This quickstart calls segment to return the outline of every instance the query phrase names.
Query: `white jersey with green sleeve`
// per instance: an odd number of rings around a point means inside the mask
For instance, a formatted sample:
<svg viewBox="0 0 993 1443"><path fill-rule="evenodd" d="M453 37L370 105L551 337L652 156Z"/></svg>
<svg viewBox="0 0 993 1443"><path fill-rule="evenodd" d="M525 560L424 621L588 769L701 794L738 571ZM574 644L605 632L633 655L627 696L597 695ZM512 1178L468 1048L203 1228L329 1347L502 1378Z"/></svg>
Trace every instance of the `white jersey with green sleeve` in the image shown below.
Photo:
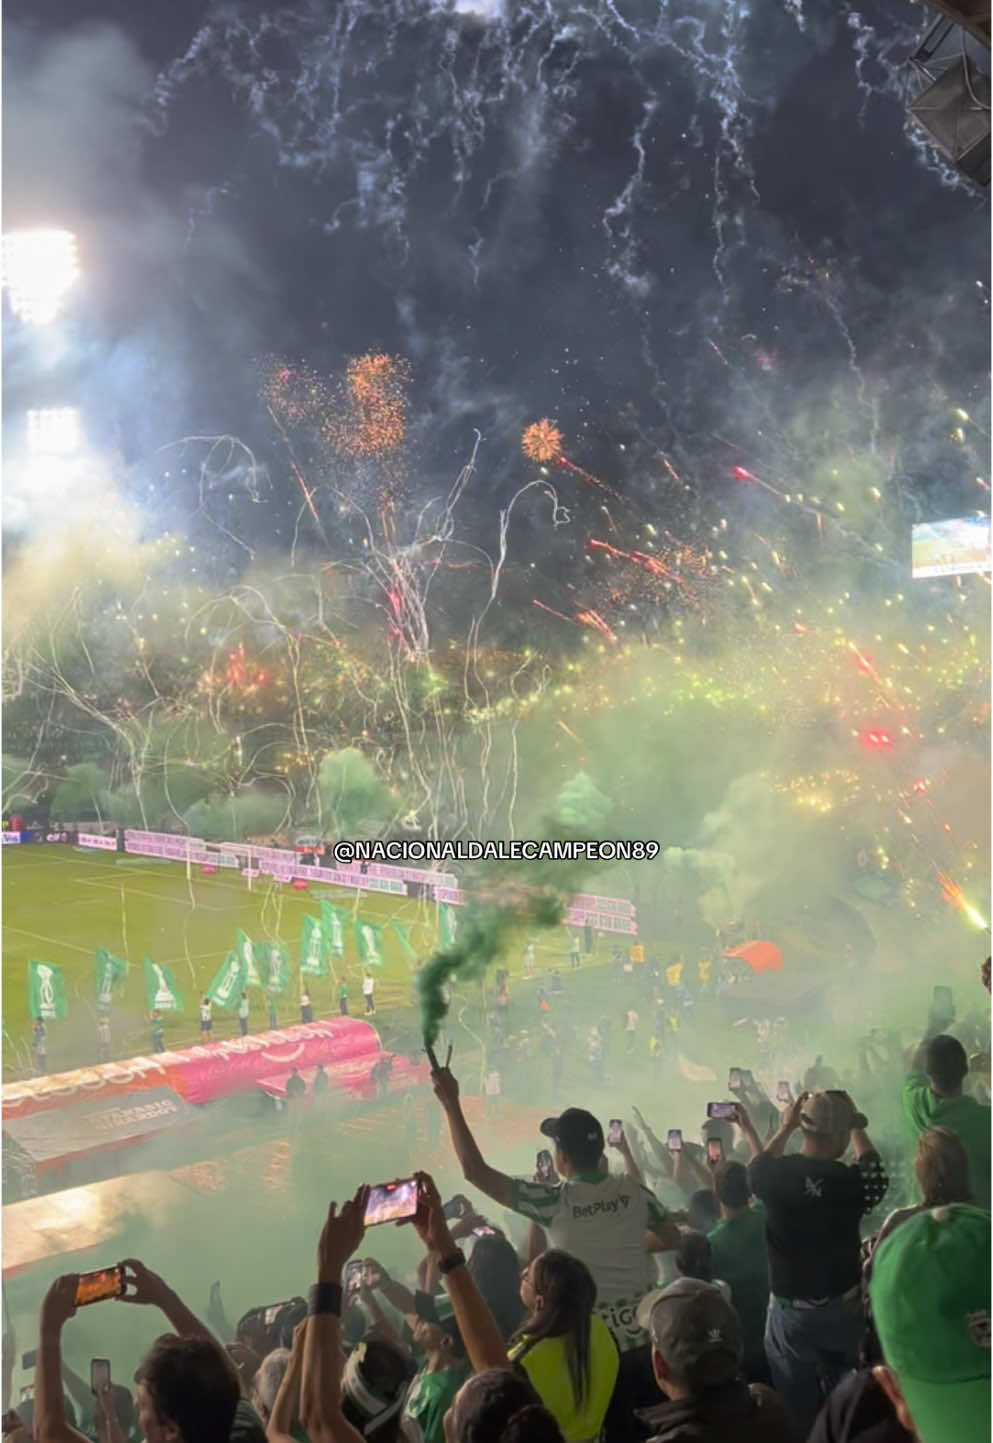
<svg viewBox="0 0 993 1443"><path fill-rule="evenodd" d="M554 1185L514 1178L510 1209L534 1221L546 1231L550 1245L577 1256L589 1269L597 1286L597 1312L604 1318L622 1353L649 1341L634 1317L639 1299L656 1285L656 1270L651 1255L645 1251L645 1232L661 1228L669 1214L652 1192L628 1176L580 1174Z"/></svg>

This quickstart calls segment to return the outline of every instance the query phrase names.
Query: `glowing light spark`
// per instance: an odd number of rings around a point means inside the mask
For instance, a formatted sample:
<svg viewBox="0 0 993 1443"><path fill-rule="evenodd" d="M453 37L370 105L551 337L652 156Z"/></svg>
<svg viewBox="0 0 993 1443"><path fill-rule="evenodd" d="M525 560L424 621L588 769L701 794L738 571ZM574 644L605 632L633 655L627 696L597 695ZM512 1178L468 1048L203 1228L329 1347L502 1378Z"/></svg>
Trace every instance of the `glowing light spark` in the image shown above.
<svg viewBox="0 0 993 1443"><path fill-rule="evenodd" d="M989 930L989 925L976 908L971 905L965 897L960 886L939 870L937 874L943 898L963 914L973 925L985 930Z"/></svg>
<svg viewBox="0 0 993 1443"><path fill-rule="evenodd" d="M737 465L732 468L731 474L736 480L757 485L766 490L781 500L786 500L785 494L767 482L752 473L743 467Z"/></svg>
<svg viewBox="0 0 993 1443"><path fill-rule="evenodd" d="M602 551L615 558L627 561L639 566L654 575L670 581L680 587L695 603L696 595L679 574L666 567L658 558L639 551L624 551L596 538L590 538L587 543L589 549Z"/></svg>
<svg viewBox="0 0 993 1443"><path fill-rule="evenodd" d="M865 749L871 751L886 751L891 749L894 745L892 736L887 731L874 729L862 733L860 740Z"/></svg>
<svg viewBox="0 0 993 1443"><path fill-rule="evenodd" d="M347 397L347 417L335 427L341 449L355 456L383 457L397 450L405 440L407 405L405 387L410 377L405 361L385 354L368 354L353 359L349 362L346 375Z"/></svg>

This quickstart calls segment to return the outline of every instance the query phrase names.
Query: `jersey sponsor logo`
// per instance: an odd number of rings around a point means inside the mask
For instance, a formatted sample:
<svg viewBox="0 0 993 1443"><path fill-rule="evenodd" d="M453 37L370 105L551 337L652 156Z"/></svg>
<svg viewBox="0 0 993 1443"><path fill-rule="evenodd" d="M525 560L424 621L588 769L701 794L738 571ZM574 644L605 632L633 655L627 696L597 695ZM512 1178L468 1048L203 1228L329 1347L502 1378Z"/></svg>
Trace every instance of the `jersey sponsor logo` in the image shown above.
<svg viewBox="0 0 993 1443"><path fill-rule="evenodd" d="M584 1205L573 1205L571 1210L573 1219L586 1218L592 1218L599 1215L610 1215L618 1213L621 1209L629 1207L631 1200L630 1195L620 1194L616 1198L599 1200L593 1203Z"/></svg>

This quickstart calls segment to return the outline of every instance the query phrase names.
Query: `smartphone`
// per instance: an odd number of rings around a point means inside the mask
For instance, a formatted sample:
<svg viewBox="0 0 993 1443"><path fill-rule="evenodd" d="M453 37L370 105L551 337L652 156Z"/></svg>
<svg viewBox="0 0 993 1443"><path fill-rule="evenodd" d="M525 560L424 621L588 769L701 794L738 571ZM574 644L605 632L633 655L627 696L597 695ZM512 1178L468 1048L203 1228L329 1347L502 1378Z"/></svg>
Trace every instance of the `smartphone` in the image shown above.
<svg viewBox="0 0 993 1443"><path fill-rule="evenodd" d="M491 1226L486 1224L475 1227L472 1234L477 1237L489 1237L498 1235L497 1230Z"/></svg>
<svg viewBox="0 0 993 1443"><path fill-rule="evenodd" d="M418 1183L415 1177L372 1186L370 1190L364 1220L365 1227L390 1222L407 1220L416 1216L418 1204Z"/></svg>
<svg viewBox="0 0 993 1443"><path fill-rule="evenodd" d="M470 1205L467 1199L462 1195L457 1195L443 1205L443 1217L447 1220L456 1220L466 1215L469 1210Z"/></svg>
<svg viewBox="0 0 993 1443"><path fill-rule="evenodd" d="M742 1069L732 1067L729 1069L728 1080L728 1090L734 1092L740 1091L743 1085L742 1078Z"/></svg>
<svg viewBox="0 0 993 1443"><path fill-rule="evenodd" d="M954 1017L955 1011L952 989L948 986L942 985L935 985L933 990L932 1011L935 1015L950 1019Z"/></svg>
<svg viewBox="0 0 993 1443"><path fill-rule="evenodd" d="M615 1146L619 1145L623 1138L623 1123L621 1119L614 1118L610 1119L607 1140L610 1145Z"/></svg>
<svg viewBox="0 0 993 1443"><path fill-rule="evenodd" d="M283 1310L299 1300L295 1299L290 1299L266 1307L261 1310L263 1323L267 1328L271 1328L276 1322Z"/></svg>
<svg viewBox="0 0 993 1443"><path fill-rule="evenodd" d="M20 1390L20 1401L23 1402L33 1399L34 1385L23 1385Z"/></svg>
<svg viewBox="0 0 993 1443"><path fill-rule="evenodd" d="M678 1129L669 1129L667 1136L667 1149L672 1152L680 1151L683 1147L683 1138L682 1131Z"/></svg>
<svg viewBox="0 0 993 1443"><path fill-rule="evenodd" d="M105 1358L92 1358L90 1366L90 1388L92 1393L98 1395L105 1389L110 1386L111 1378L111 1367L110 1360Z"/></svg>
<svg viewBox="0 0 993 1443"><path fill-rule="evenodd" d="M80 1274L74 1303L78 1307L122 1296L125 1290L124 1266L118 1265L113 1267Z"/></svg>
<svg viewBox="0 0 993 1443"><path fill-rule="evenodd" d="M540 1180L549 1180L554 1172L554 1166L552 1156L550 1151L546 1149L538 1150L536 1161L536 1171Z"/></svg>
<svg viewBox="0 0 993 1443"><path fill-rule="evenodd" d="M712 1164L722 1162L725 1156L723 1141L719 1138L713 1138L707 1140L706 1151L707 1163Z"/></svg>
<svg viewBox="0 0 993 1443"><path fill-rule="evenodd" d="M32 1350L22 1355L22 1359L21 1366L23 1370L29 1370L35 1368L37 1357L37 1350Z"/></svg>
<svg viewBox="0 0 993 1443"><path fill-rule="evenodd" d="M791 1104L793 1100L790 1084L787 1080L780 1080L777 1085L777 1101L786 1104Z"/></svg>
<svg viewBox="0 0 993 1443"><path fill-rule="evenodd" d="M737 1115L737 1103L733 1101L715 1101L707 1103L707 1119L734 1120Z"/></svg>

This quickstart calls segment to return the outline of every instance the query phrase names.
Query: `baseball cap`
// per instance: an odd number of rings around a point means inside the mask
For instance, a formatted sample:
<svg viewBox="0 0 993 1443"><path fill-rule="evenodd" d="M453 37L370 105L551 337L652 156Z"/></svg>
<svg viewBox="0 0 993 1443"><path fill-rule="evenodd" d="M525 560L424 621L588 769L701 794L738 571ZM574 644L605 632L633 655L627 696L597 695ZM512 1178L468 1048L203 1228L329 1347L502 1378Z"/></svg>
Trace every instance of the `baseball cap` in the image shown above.
<svg viewBox="0 0 993 1443"><path fill-rule="evenodd" d="M874 1255L870 1292L874 1321L886 1361L895 1373L922 1443L988 1443L991 1405L990 1284L991 1259L991 1215L962 1203L925 1210L897 1226L880 1244Z"/></svg>
<svg viewBox="0 0 993 1443"><path fill-rule="evenodd" d="M578 1162L586 1161L595 1163L604 1151L604 1134L600 1123L590 1112L578 1108L567 1108L561 1115L544 1119L540 1126L541 1133L557 1142L567 1156Z"/></svg>
<svg viewBox="0 0 993 1443"><path fill-rule="evenodd" d="M849 1131L854 1128L866 1128L868 1120L865 1115L855 1110L854 1105L846 1093L838 1091L815 1091L804 1100L800 1115L801 1126L804 1131L819 1135L831 1135Z"/></svg>
<svg viewBox="0 0 993 1443"><path fill-rule="evenodd" d="M740 1322L736 1311L715 1285L693 1278L680 1278L664 1288L654 1290L641 1299L636 1312L637 1323L650 1334L654 1346L674 1372L694 1387L718 1386L734 1378L744 1357Z"/></svg>

